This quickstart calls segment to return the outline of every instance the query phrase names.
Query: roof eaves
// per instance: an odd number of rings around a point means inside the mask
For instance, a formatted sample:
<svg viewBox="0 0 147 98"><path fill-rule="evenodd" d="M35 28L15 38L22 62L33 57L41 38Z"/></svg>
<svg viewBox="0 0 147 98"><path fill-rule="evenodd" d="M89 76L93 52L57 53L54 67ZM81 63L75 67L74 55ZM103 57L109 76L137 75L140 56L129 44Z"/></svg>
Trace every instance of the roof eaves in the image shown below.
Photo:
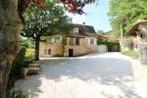
<svg viewBox="0 0 147 98"><path fill-rule="evenodd" d="M132 26L126 33L126 36L135 35L137 35L133 33L138 29L138 27L139 25L145 23L147 23L147 20L141 20L139 21Z"/></svg>

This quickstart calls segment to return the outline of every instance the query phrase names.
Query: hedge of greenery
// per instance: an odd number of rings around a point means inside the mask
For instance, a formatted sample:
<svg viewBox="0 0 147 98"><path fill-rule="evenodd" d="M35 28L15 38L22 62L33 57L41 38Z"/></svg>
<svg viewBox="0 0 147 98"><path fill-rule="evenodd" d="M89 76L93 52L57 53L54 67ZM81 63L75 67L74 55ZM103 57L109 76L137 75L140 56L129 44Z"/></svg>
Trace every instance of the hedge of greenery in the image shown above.
<svg viewBox="0 0 147 98"><path fill-rule="evenodd" d="M103 44L107 46L108 50L108 52L120 52L120 46L119 41L115 40L117 41L104 40L98 40L97 43L98 45L102 45Z"/></svg>
<svg viewBox="0 0 147 98"><path fill-rule="evenodd" d="M12 71L11 75L18 74L19 74L20 70L21 67L24 66L25 58L26 48L25 47L21 47L21 48L17 54L15 59L13 63L11 73Z"/></svg>
<svg viewBox="0 0 147 98"><path fill-rule="evenodd" d="M18 53L17 54L15 59L12 65L12 68L9 76L8 85L8 90L10 90L10 88L14 86L14 82L20 78L21 70L23 67L27 67L28 65L29 64L33 62L31 61L26 61L26 57L25 56L26 52L26 48L25 47L21 47Z"/></svg>
<svg viewBox="0 0 147 98"><path fill-rule="evenodd" d="M28 49L27 47L25 56L27 60L31 60L34 59L35 55L35 49L29 48Z"/></svg>
<svg viewBox="0 0 147 98"><path fill-rule="evenodd" d="M23 93L20 91L11 91L6 94L6 98L33 98L32 94L29 90L27 93Z"/></svg>

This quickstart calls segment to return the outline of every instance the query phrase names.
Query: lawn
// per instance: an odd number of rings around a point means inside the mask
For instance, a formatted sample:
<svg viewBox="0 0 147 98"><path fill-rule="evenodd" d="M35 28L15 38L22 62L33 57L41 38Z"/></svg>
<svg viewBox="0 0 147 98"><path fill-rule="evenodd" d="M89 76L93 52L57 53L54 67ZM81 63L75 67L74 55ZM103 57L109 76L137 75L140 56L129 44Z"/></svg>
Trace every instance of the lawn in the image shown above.
<svg viewBox="0 0 147 98"><path fill-rule="evenodd" d="M130 51L126 51L122 52L122 54L135 58L139 56L139 52L132 50L128 50Z"/></svg>

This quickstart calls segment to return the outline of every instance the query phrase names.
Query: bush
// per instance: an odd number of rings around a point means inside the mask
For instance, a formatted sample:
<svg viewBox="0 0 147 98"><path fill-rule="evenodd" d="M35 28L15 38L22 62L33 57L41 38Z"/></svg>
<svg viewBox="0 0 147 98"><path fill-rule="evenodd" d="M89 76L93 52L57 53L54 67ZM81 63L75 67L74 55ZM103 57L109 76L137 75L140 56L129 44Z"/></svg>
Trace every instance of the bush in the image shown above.
<svg viewBox="0 0 147 98"><path fill-rule="evenodd" d="M107 45L108 51L111 52L120 52L120 46L119 41L115 40L117 41L104 40L98 40L97 43L99 45L103 45L101 44Z"/></svg>
<svg viewBox="0 0 147 98"><path fill-rule="evenodd" d="M22 46L28 48L34 48L34 41L31 40L27 38L21 37L20 40L20 46Z"/></svg>
<svg viewBox="0 0 147 98"><path fill-rule="evenodd" d="M23 47L28 48L29 46L28 42L27 41L27 40L21 38L20 41L20 46Z"/></svg>
<svg viewBox="0 0 147 98"><path fill-rule="evenodd" d="M9 77L8 84L8 88L6 89L10 90L10 88L14 86L14 82L20 78L21 69L24 67L27 67L28 65L29 64L33 61L26 61L25 55L26 51L26 48L25 47L21 47L19 51L16 56L15 60L13 62L11 70Z"/></svg>
<svg viewBox="0 0 147 98"><path fill-rule="evenodd" d="M23 67L25 60L26 48L25 47L21 47L21 48L17 54L15 59L12 65L12 68L11 73L12 71L11 75L18 75L20 73L20 69Z"/></svg>
<svg viewBox="0 0 147 98"><path fill-rule="evenodd" d="M35 50L31 48L28 48L26 51L26 55L25 56L27 60L31 60L34 59L35 54Z"/></svg>
<svg viewBox="0 0 147 98"><path fill-rule="evenodd" d="M26 92L28 93L23 93L20 91L11 91L6 94L6 98L33 98L33 97L30 91Z"/></svg>

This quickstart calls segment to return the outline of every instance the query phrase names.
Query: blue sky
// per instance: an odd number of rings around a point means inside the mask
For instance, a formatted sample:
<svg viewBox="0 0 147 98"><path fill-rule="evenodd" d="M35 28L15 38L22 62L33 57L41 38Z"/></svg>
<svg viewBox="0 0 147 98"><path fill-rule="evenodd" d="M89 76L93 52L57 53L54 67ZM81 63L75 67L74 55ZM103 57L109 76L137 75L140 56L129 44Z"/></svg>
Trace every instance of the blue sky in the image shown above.
<svg viewBox="0 0 147 98"><path fill-rule="evenodd" d="M96 31L99 30L107 31L111 30L111 28L108 15L107 15L109 7L109 0L99 0L97 6L96 4L92 4L85 6L84 10L86 14L84 15L76 15L68 13L69 16L72 17L72 22L75 23L82 24L84 21L87 25L91 25L94 26L94 27Z"/></svg>

